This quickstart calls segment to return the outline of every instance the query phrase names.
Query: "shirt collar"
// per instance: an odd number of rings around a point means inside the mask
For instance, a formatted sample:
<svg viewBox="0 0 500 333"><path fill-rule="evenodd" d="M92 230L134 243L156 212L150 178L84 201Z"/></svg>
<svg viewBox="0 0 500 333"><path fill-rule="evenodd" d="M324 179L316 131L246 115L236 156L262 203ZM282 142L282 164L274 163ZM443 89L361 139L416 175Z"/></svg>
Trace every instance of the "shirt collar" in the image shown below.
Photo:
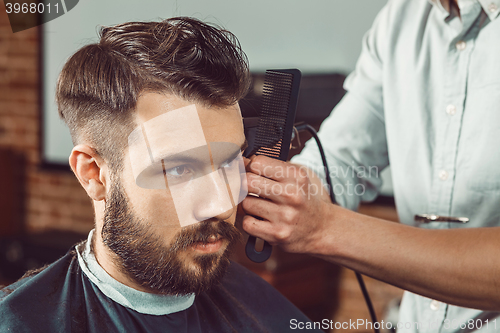
<svg viewBox="0 0 500 333"><path fill-rule="evenodd" d="M500 0L477 0L480 4L485 12L488 16L491 21L496 19L500 13ZM442 13L448 16L450 11L449 4L449 0L427 0L432 4L438 8Z"/></svg>

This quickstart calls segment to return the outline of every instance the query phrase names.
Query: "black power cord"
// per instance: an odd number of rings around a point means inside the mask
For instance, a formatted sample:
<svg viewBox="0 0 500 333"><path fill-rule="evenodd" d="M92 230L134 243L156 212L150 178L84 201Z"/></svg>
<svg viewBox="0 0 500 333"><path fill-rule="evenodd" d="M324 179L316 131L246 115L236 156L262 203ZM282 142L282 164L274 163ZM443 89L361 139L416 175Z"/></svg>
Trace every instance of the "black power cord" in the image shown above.
<svg viewBox="0 0 500 333"><path fill-rule="evenodd" d="M330 196L333 204L335 202L335 198L334 193L327 161L325 156L324 151L316 131L311 125L304 123L302 124L294 125L298 132L305 130L309 131L315 139L318 146L322 161L325 169L326 179L329 189ZM370 315L373 325L375 333L379 333L379 329L375 328L377 321L376 315L369 295L364 282L363 278L361 274L355 271L355 274L369 311Z"/></svg>

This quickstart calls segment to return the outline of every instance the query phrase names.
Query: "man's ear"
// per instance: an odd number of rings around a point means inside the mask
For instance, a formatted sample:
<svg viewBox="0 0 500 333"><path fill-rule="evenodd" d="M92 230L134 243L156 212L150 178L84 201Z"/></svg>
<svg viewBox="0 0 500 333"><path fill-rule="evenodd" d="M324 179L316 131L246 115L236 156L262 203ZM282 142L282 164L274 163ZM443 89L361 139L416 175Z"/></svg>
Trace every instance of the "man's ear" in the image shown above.
<svg viewBox="0 0 500 333"><path fill-rule="evenodd" d="M69 158L69 163L72 170L91 199L95 201L100 201L106 199L106 183L108 178L106 162L98 155L94 149L87 145L82 144L74 147Z"/></svg>

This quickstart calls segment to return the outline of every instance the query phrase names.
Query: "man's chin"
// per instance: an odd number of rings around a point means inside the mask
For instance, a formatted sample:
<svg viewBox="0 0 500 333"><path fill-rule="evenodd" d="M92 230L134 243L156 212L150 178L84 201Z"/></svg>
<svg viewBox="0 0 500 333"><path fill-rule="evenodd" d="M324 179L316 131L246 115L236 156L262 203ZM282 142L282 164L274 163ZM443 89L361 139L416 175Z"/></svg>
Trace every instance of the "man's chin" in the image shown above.
<svg viewBox="0 0 500 333"><path fill-rule="evenodd" d="M188 269L197 276L211 275L214 271L218 271L221 267L219 266L225 266L222 262L228 260L229 255L232 251L233 246L231 246L227 240L223 239L216 242L204 243L195 243L188 248L182 257L184 257L184 267Z"/></svg>
<svg viewBox="0 0 500 333"><path fill-rule="evenodd" d="M214 252L210 252L193 250L188 250L176 258L180 259L178 262L177 273L175 277L176 283L169 283L164 289L156 290L161 293L183 295L193 293L198 294L208 290L213 286L218 284L222 279L229 265L227 249L227 241L221 245L221 248Z"/></svg>

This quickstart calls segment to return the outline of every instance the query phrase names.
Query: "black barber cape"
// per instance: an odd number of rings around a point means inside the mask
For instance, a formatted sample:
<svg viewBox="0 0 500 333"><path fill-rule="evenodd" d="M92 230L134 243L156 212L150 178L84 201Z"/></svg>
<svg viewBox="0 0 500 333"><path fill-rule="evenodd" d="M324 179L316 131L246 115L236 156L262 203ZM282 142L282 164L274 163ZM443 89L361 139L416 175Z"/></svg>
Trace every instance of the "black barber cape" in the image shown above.
<svg viewBox="0 0 500 333"><path fill-rule="evenodd" d="M197 295L193 305L185 310L171 314L158 316L139 313L115 302L102 293L96 285L90 281L80 268L74 248L60 259L37 274L20 280L0 291L0 332L97 332L101 333L120 332L216 332L280 332L298 331L290 327L291 320L295 318L299 322L308 322L308 318L270 285L259 277L236 263L232 262L221 284L213 287L210 291Z"/></svg>

